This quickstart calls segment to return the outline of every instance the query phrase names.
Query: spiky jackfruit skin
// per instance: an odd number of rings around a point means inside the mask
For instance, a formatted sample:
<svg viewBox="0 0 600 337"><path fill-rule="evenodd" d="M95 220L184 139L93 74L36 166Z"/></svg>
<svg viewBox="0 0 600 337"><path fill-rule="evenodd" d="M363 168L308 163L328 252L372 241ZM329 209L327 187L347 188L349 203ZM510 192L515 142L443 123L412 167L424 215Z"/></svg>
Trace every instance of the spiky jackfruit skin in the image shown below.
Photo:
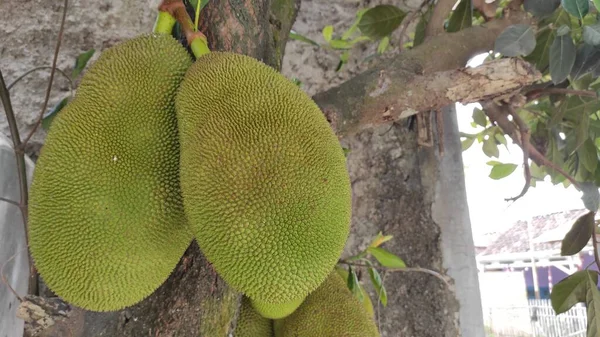
<svg viewBox="0 0 600 337"><path fill-rule="evenodd" d="M375 316L373 305L368 293L364 292L363 295L363 301L362 303L364 308L369 315L370 317L374 319L374 314ZM345 282L347 283L349 272L345 269L340 267L336 267L335 269Z"/></svg>
<svg viewBox="0 0 600 337"><path fill-rule="evenodd" d="M275 319L282 318L287 316L297 309L299 305L303 302L304 298L300 298L293 301L279 304L274 304L257 301L252 301L252 304L255 310L260 313L263 317L271 319Z"/></svg>
<svg viewBox="0 0 600 337"><path fill-rule="evenodd" d="M185 219L179 184L179 149L174 101L176 89L192 62L185 49L174 39L166 35L144 35L121 43L103 52L83 77L75 98L54 119L34 172L29 209L29 230L31 254L42 277L52 291L74 305L93 311L112 311L134 304L151 294L169 275L193 238Z"/></svg>
<svg viewBox="0 0 600 337"><path fill-rule="evenodd" d="M351 202L351 189L342 148L322 113L313 101L293 83L273 69L250 57L226 52L213 52L197 59L186 75L176 98L181 147L181 181L185 212L201 249L220 275L228 284L262 305L255 306L298 304L326 278L340 256L349 233Z"/></svg>
<svg viewBox="0 0 600 337"><path fill-rule="evenodd" d="M273 337L273 321L260 315L252 306L250 299L245 296L243 296L236 328L234 335L234 337Z"/></svg>
<svg viewBox="0 0 600 337"><path fill-rule="evenodd" d="M348 288L344 279L334 270L318 289L311 293L295 312L283 319L274 322L275 337L380 337L376 324L363 305L352 293Z"/></svg>

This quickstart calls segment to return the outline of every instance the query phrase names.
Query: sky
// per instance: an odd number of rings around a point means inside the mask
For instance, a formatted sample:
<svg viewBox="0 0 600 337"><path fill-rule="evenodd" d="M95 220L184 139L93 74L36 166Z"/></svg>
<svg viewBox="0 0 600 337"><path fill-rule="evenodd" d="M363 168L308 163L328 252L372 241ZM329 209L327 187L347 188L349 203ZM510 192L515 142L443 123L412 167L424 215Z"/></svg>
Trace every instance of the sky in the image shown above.
<svg viewBox="0 0 600 337"><path fill-rule="evenodd" d="M580 193L573 187L566 188L561 184L554 186L549 180L542 182L537 182L536 187L531 187L525 196L514 202L508 202L503 199L517 196L521 191L525 183L523 167L522 150L507 136L508 150L501 144L499 158L489 158L482 152L482 143L475 142L469 149L463 152L463 160L468 203L474 239L476 244L486 242L482 235L487 232L501 230L518 220L527 220L534 216L574 209L584 208ZM473 107L482 107L478 104L461 105L457 104L458 127L461 132L474 133L481 131L482 127L473 128L471 124ZM492 167L486 164L489 160L495 160L500 162L518 164L517 168L511 175L500 180L494 180L488 177ZM484 57L475 57L468 65L475 66L483 62Z"/></svg>

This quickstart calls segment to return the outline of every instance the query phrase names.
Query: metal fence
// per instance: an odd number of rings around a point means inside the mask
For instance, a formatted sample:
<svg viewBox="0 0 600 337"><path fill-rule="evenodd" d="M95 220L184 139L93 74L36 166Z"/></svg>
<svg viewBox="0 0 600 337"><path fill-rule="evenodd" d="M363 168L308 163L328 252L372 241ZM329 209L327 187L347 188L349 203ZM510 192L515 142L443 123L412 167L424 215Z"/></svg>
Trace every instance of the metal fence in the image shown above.
<svg viewBox="0 0 600 337"><path fill-rule="evenodd" d="M587 319L586 309L583 304L578 304L565 313L556 315L551 305L550 300L529 300L528 307L521 306L484 308L484 320L488 337L586 337L586 331Z"/></svg>

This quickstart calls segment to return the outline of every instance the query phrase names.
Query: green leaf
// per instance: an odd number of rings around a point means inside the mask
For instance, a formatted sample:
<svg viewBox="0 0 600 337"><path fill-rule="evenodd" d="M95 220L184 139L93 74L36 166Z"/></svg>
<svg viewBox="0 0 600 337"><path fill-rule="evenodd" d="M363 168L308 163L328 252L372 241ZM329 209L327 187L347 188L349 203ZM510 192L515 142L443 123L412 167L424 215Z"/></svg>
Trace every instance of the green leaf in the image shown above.
<svg viewBox="0 0 600 337"><path fill-rule="evenodd" d="M600 0L592 0L597 10L600 11Z"/></svg>
<svg viewBox="0 0 600 337"><path fill-rule="evenodd" d="M363 34L374 39L379 39L389 35L396 29L398 28L405 17L406 13L397 7L392 5L378 5L368 10L363 14L359 23L358 27Z"/></svg>
<svg viewBox="0 0 600 337"><path fill-rule="evenodd" d="M349 272L347 281L347 285L348 287L355 296L362 302L364 299L361 287L357 276L353 268L349 266Z"/></svg>
<svg viewBox="0 0 600 337"><path fill-rule="evenodd" d="M379 54L383 54L387 49L389 45L389 37L387 36L382 39L381 40L378 45L377 51Z"/></svg>
<svg viewBox="0 0 600 337"><path fill-rule="evenodd" d="M598 158L597 149L593 141L589 138L587 138L579 149L578 154L579 158L586 170L590 172L595 172L598 165Z"/></svg>
<svg viewBox="0 0 600 337"><path fill-rule="evenodd" d="M462 151L464 151L471 147L473 144L475 140L475 138L467 138L461 142Z"/></svg>
<svg viewBox="0 0 600 337"><path fill-rule="evenodd" d="M380 275L378 271L375 268L371 267L367 269L372 283L377 294L379 299L385 308L387 305L387 294Z"/></svg>
<svg viewBox="0 0 600 337"><path fill-rule="evenodd" d="M289 36L291 39L303 42L319 47L320 45L316 42L302 35L295 32L296 31L291 30L289 34Z"/></svg>
<svg viewBox="0 0 600 337"><path fill-rule="evenodd" d="M554 84L558 84L564 81L568 76L574 64L576 55L576 49L572 39L569 35L565 35L561 36L557 36L554 41L550 49L549 61L550 67L550 74Z"/></svg>
<svg viewBox="0 0 600 337"><path fill-rule="evenodd" d="M329 41L329 44L332 48L337 49L351 49L353 45L350 41L347 41L338 39L334 39Z"/></svg>
<svg viewBox="0 0 600 337"><path fill-rule="evenodd" d="M543 167L538 166L535 162L532 162L530 166L530 171L532 178L538 179L539 180L543 180L546 175L546 173Z"/></svg>
<svg viewBox="0 0 600 337"><path fill-rule="evenodd" d="M576 80L593 71L596 67L600 66L600 48L594 47L588 44L584 44L579 47L576 56L573 68L570 75L573 80Z"/></svg>
<svg viewBox="0 0 600 337"><path fill-rule="evenodd" d="M536 39L536 46L533 52L526 57L525 58L528 62L535 63L537 70L544 71L548 67L549 63L549 54L550 48L555 38L556 34L555 30L547 29L539 34Z"/></svg>
<svg viewBox="0 0 600 337"><path fill-rule="evenodd" d="M494 166L503 164L504 163L495 160L491 160L485 163L490 166Z"/></svg>
<svg viewBox="0 0 600 337"><path fill-rule="evenodd" d="M334 29L332 25L328 25L324 27L322 31L322 34L326 42L330 42L332 38Z"/></svg>
<svg viewBox="0 0 600 337"><path fill-rule="evenodd" d="M586 294L587 320L587 337L595 337L599 336L600 332L600 293L597 287L597 281L598 275L596 274L593 276L589 274L587 275L588 285Z"/></svg>
<svg viewBox="0 0 600 337"><path fill-rule="evenodd" d="M91 59L95 52L95 49L91 49L81 54L76 58L74 67L72 71L71 78L76 78L83 70L86 66L89 60Z"/></svg>
<svg viewBox="0 0 600 337"><path fill-rule="evenodd" d="M348 62L349 56L349 51L347 50L340 55L340 60L335 70L336 72L340 71L343 66L344 65Z"/></svg>
<svg viewBox="0 0 600 337"><path fill-rule="evenodd" d="M561 255L563 256L574 255L580 252L586 245L590 239L595 227L594 219L595 213L593 212L588 212L577 219L562 241L561 246Z"/></svg>
<svg viewBox="0 0 600 337"><path fill-rule="evenodd" d="M403 260L397 256L390 252L382 248L374 247L370 247L366 250L373 255L382 266L390 268L405 268L406 266Z"/></svg>
<svg viewBox="0 0 600 337"><path fill-rule="evenodd" d="M571 31L569 26L567 25L562 25L557 29L556 34L558 36L562 36L567 34Z"/></svg>
<svg viewBox="0 0 600 337"><path fill-rule="evenodd" d="M461 30L472 26L472 11L471 0L461 0L457 7L452 13L449 20L447 28L447 32L456 32Z"/></svg>
<svg viewBox="0 0 600 337"><path fill-rule="evenodd" d="M588 277L597 282L598 275L595 271L581 270L583 271L578 271L562 280L554 286L550 295L551 303L554 310L557 314L560 314L566 312L579 302L585 302L589 285Z"/></svg>
<svg viewBox="0 0 600 337"><path fill-rule="evenodd" d="M495 133L494 136L494 137L500 144L507 145L507 141L504 135L499 133Z"/></svg>
<svg viewBox="0 0 600 337"><path fill-rule="evenodd" d="M562 0L561 3L564 9L570 14L579 19L582 19L589 11L589 0Z"/></svg>
<svg viewBox="0 0 600 337"><path fill-rule="evenodd" d="M532 26L524 24L516 24L508 27L499 35L495 42L494 50L508 57L512 57L528 55L534 51L536 44L536 39Z"/></svg>
<svg viewBox="0 0 600 337"><path fill-rule="evenodd" d="M524 9L539 19L549 16L560 6L561 0L524 0Z"/></svg>
<svg viewBox="0 0 600 337"><path fill-rule="evenodd" d="M372 240L369 246L370 247L378 247L384 243L392 239L394 237L391 235L383 235L382 232L379 232L376 237Z"/></svg>
<svg viewBox="0 0 600 337"><path fill-rule="evenodd" d="M432 11L430 8L428 11L420 16L420 19L415 29L415 33L413 41L413 46L415 47L421 44L424 40L426 27L428 23L431 16Z"/></svg>
<svg viewBox="0 0 600 337"><path fill-rule="evenodd" d="M69 97L67 97L63 99L49 111L45 114L44 115L42 120L41 123L42 128L48 131L53 120L60 111L66 106L69 101Z"/></svg>
<svg viewBox="0 0 600 337"><path fill-rule="evenodd" d="M493 166L489 176L492 179L498 180L504 178L508 176L514 172L517 166L518 165L514 164L509 163L507 164L501 164Z"/></svg>
<svg viewBox="0 0 600 337"><path fill-rule="evenodd" d="M489 138L483 141L483 145L482 148L485 155L489 157L494 157L498 158L499 156L499 150L497 145L492 137Z"/></svg>
<svg viewBox="0 0 600 337"><path fill-rule="evenodd" d="M200 6L200 10L201 10L208 4L209 0L201 0ZM192 8L196 8L198 1L199 0L189 0Z"/></svg>
<svg viewBox="0 0 600 337"><path fill-rule="evenodd" d="M595 47L599 47L600 45L600 22L597 23L592 25L587 25L583 27L583 38L585 43L591 45Z"/></svg>
<svg viewBox="0 0 600 337"><path fill-rule="evenodd" d="M487 117L484 112L480 109L476 108L473 109L472 117L475 123L483 127L486 127L487 123Z"/></svg>
<svg viewBox="0 0 600 337"><path fill-rule="evenodd" d="M585 206L589 211L593 212L597 212L600 207L600 193L597 186L593 183L589 182L584 182L580 184L583 194L581 198Z"/></svg>

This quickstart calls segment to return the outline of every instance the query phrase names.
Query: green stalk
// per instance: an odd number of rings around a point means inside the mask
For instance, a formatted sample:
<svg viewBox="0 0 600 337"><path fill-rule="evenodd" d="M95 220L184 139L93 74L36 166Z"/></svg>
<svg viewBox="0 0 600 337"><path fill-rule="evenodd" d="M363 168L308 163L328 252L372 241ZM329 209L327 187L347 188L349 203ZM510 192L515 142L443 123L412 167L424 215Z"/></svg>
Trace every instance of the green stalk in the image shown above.
<svg viewBox="0 0 600 337"><path fill-rule="evenodd" d="M154 33L163 34L171 34L172 31L177 20L169 13L165 11L161 11L159 10L158 14L153 30Z"/></svg>
<svg viewBox="0 0 600 337"><path fill-rule="evenodd" d="M205 55L211 52L208 46L206 38L203 36L199 35L195 37L190 45L192 52L196 58L197 59L204 55Z"/></svg>

